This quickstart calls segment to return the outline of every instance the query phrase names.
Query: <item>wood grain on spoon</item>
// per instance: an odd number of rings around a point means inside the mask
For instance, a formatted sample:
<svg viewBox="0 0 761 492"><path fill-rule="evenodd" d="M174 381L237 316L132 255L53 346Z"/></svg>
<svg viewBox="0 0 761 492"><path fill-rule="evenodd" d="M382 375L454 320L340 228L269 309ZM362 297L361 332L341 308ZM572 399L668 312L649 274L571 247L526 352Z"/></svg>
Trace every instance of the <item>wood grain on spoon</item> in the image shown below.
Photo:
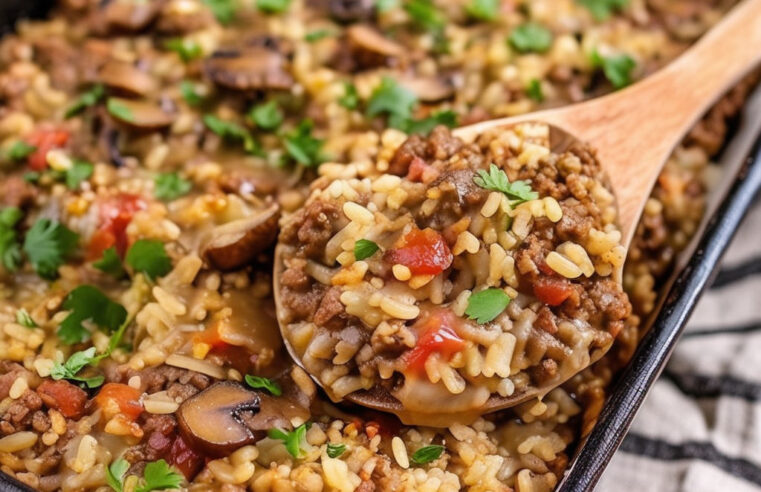
<svg viewBox="0 0 761 492"><path fill-rule="evenodd" d="M529 120L546 122L589 144L597 150L597 158L609 178L618 202L619 218L624 245L628 247L645 203L663 166L676 146L709 108L727 91L761 62L761 0L743 0L718 24L681 57L657 73L630 87L610 95L577 104L515 117L487 121L457 129L454 134L469 142L488 129Z"/></svg>

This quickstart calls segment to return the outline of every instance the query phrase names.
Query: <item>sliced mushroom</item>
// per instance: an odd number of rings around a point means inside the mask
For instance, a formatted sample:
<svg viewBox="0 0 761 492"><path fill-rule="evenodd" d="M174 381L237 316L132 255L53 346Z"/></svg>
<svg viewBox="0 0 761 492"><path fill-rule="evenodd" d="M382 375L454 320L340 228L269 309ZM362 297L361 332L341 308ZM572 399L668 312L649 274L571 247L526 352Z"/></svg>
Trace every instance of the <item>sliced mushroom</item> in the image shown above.
<svg viewBox="0 0 761 492"><path fill-rule="evenodd" d="M204 7L198 0L169 0L161 10L159 18L157 22L157 29L162 32L171 33L187 33L202 29L213 24L214 20L213 14L209 9Z"/></svg>
<svg viewBox="0 0 761 492"><path fill-rule="evenodd" d="M293 78L287 70L285 57L278 52L260 47L249 47L244 50L218 51L205 61L205 70L209 77L217 84L230 89L243 90L277 89L282 90L290 88L294 82Z"/></svg>
<svg viewBox="0 0 761 492"><path fill-rule="evenodd" d="M256 437L265 434L271 428L288 429L292 428L291 421L305 421L309 419L310 415L308 410L296 404L289 398L283 396L279 397L274 397L263 393L259 395L260 401L260 407L259 412L254 415L247 415L242 418L248 428Z"/></svg>
<svg viewBox="0 0 761 492"><path fill-rule="evenodd" d="M109 114L116 120L128 126L142 130L156 130L170 125L173 121L174 117L155 103L118 98L110 98L108 101Z"/></svg>
<svg viewBox="0 0 761 492"><path fill-rule="evenodd" d="M328 10L331 17L338 22L346 23L371 20L376 14L375 0L326 0L328 5Z"/></svg>
<svg viewBox="0 0 761 492"><path fill-rule="evenodd" d="M203 249L203 255L213 266L221 270L231 270L242 267L250 262L260 253L273 244L277 236L279 213L279 207L275 203L267 209L252 216L237 220L215 227L211 232L210 239Z"/></svg>
<svg viewBox="0 0 761 492"><path fill-rule="evenodd" d="M431 103L438 102L452 98L455 94L455 87L451 82L440 77L426 77L422 76L412 77L406 76L398 79L400 84L416 94L420 101Z"/></svg>
<svg viewBox="0 0 761 492"><path fill-rule="evenodd" d="M347 29L346 33L349 41L357 49L366 50L385 57L396 57L404 54L405 48L397 43L385 37L375 29L366 25L355 25Z"/></svg>
<svg viewBox="0 0 761 492"><path fill-rule="evenodd" d="M111 88L124 93L133 95L144 96L156 90L156 82L150 75L131 64L113 60L109 60L100 70L98 76L100 81Z"/></svg>
<svg viewBox="0 0 761 492"><path fill-rule="evenodd" d="M147 27L155 18L158 13L160 2L151 1L121 0L112 0L103 6L103 15L108 26L118 29L132 32L139 31Z"/></svg>
<svg viewBox="0 0 761 492"><path fill-rule="evenodd" d="M235 382L229 381L222 381L211 386L182 403L177 412L179 427L184 439L197 449L214 456L224 456L245 445L255 442L263 436L255 434L244 422L252 419L260 411L261 399L257 392L250 390Z"/></svg>

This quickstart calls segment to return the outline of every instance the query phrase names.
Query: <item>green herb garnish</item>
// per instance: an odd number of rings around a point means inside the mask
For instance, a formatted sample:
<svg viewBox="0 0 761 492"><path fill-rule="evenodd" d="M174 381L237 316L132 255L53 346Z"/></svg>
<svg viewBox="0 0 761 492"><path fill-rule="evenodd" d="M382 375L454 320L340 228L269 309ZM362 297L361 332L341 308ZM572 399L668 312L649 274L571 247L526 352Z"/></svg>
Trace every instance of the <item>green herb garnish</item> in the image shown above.
<svg viewBox="0 0 761 492"><path fill-rule="evenodd" d="M118 458L109 465L106 475L107 483L115 492L123 492L125 474L131 465L123 458Z"/></svg>
<svg viewBox="0 0 761 492"><path fill-rule="evenodd" d="M130 122L134 122L134 116L130 108L126 106L123 102L115 98L109 98L106 103L107 111L113 116L124 121Z"/></svg>
<svg viewBox="0 0 761 492"><path fill-rule="evenodd" d="M310 424L305 422L294 430L289 432L274 428L268 431L269 438L283 441L287 450L293 457L298 459L304 455L304 451L302 447L305 442L306 432Z"/></svg>
<svg viewBox="0 0 761 492"><path fill-rule="evenodd" d="M577 2L588 9L596 20L601 21L608 19L612 13L616 10L622 9L628 5L629 0L577 0Z"/></svg>
<svg viewBox="0 0 761 492"><path fill-rule="evenodd" d="M193 186L191 182L183 178L176 172L171 172L167 173L161 173L157 175L154 181L154 196L159 199L165 201L172 201L186 194L191 190Z"/></svg>
<svg viewBox="0 0 761 492"><path fill-rule="evenodd" d="M148 239L140 239L133 244L127 252L125 259L126 263L136 271L144 273L149 279L154 280L159 277L166 275L172 268L172 263L170 258L165 251L164 243L158 240Z"/></svg>
<svg viewBox="0 0 761 492"><path fill-rule="evenodd" d="M256 0L256 6L260 11L272 14L273 13L281 13L287 10L290 5L291 0Z"/></svg>
<svg viewBox="0 0 761 492"><path fill-rule="evenodd" d="M521 180L510 182L505 172L493 163L491 163L488 174L485 170L479 170L474 178L475 184L487 190L502 192L511 200L510 205L514 207L527 201L538 199L538 193L532 190L528 182Z"/></svg>
<svg viewBox="0 0 761 492"><path fill-rule="evenodd" d="M327 455L331 458L337 458L341 456L346 450L346 445L341 443L340 444L328 443L327 446Z"/></svg>
<svg viewBox="0 0 761 492"><path fill-rule="evenodd" d="M23 214L19 208L15 207L6 207L0 211L0 259L5 269L10 272L16 271L21 264L23 259L16 226L21 219Z"/></svg>
<svg viewBox="0 0 761 492"><path fill-rule="evenodd" d="M197 42L189 39L177 38L166 40L165 47L177 53L184 62L188 62L203 56L203 49Z"/></svg>
<svg viewBox="0 0 761 492"><path fill-rule="evenodd" d="M472 18L483 21L492 21L498 18L500 4L500 0L472 0L465 8L467 14Z"/></svg>
<svg viewBox="0 0 761 492"><path fill-rule="evenodd" d="M286 151L288 155L300 164L306 167L315 167L325 160L322 152L323 140L312 136L312 132L313 124L311 120L302 120L298 127L293 131L285 135L283 140Z"/></svg>
<svg viewBox="0 0 761 492"><path fill-rule="evenodd" d="M340 105L350 110L356 110L359 104L359 96L355 85L349 82L344 82L344 95L340 97L338 101Z"/></svg>
<svg viewBox="0 0 761 492"><path fill-rule="evenodd" d="M66 379L72 381L82 382L89 388L94 388L104 383L104 376L100 375L88 378L77 376L77 373L87 365L100 360L95 354L96 348L92 347L83 351L76 352L70 356L68 360L63 364L56 362L53 367L50 374L53 380Z"/></svg>
<svg viewBox="0 0 761 492"><path fill-rule="evenodd" d="M255 389L265 389L275 396L282 396L282 391L280 387L276 382L271 379L258 376L250 375L246 375L245 378L246 383L251 387Z"/></svg>
<svg viewBox="0 0 761 492"><path fill-rule="evenodd" d="M65 171L65 180L66 184L69 189L77 189L82 182L90 178L93 173L94 165L86 161L76 159L73 163L71 167Z"/></svg>
<svg viewBox="0 0 761 492"><path fill-rule="evenodd" d="M183 98L189 105L193 106L197 106L203 103L204 98L198 93L195 84L192 82L187 80L183 80L180 85L180 91Z"/></svg>
<svg viewBox="0 0 761 492"><path fill-rule="evenodd" d="M417 96L411 91L399 84L393 79L387 76L382 79L381 83L373 92L367 104L367 113L369 117L373 117L386 114L388 118L389 125L395 128L402 129L411 118L412 112L414 107L417 102Z"/></svg>
<svg viewBox="0 0 761 492"><path fill-rule="evenodd" d="M56 221L45 218L37 220L27 233L23 245L23 249L33 267L40 277L50 280L56 278L58 267L62 265L64 261L76 248L79 236L64 225Z"/></svg>
<svg viewBox="0 0 761 492"><path fill-rule="evenodd" d="M526 89L526 93L528 97L537 102L544 102L544 96L540 80L536 79L532 79Z"/></svg>
<svg viewBox="0 0 761 492"><path fill-rule="evenodd" d="M444 446L440 445L429 445L421 448L414 452L411 457L411 461L415 464L421 465L429 463L436 460L440 457L444 450Z"/></svg>
<svg viewBox="0 0 761 492"><path fill-rule="evenodd" d="M431 0L407 0L404 4L404 9L408 14L415 25L421 29L428 31L436 31L443 30L446 24L446 17L437 8Z"/></svg>
<svg viewBox="0 0 761 492"><path fill-rule="evenodd" d="M86 341L92 336L90 332L82 323L86 321L90 321L108 333L111 333L118 329L127 318L127 311L123 306L111 300L96 287L88 285L82 285L69 292L63 303L63 309L70 311L68 315L61 323L57 333L58 337L65 343L70 345Z"/></svg>
<svg viewBox="0 0 761 492"><path fill-rule="evenodd" d="M67 108L64 114L64 118L68 119L78 114L88 107L94 106L96 104L102 99L105 93L104 85L100 84L96 84L90 89L79 96L72 105Z"/></svg>
<svg viewBox="0 0 761 492"><path fill-rule="evenodd" d="M20 162L26 159L30 155L38 149L38 148L23 141L16 141L11 145L6 154L8 159L13 162Z"/></svg>
<svg viewBox="0 0 761 492"><path fill-rule="evenodd" d="M101 259L94 262L92 266L118 279L120 279L124 277L126 273L123 267L121 259L118 254L115 247L112 246L104 251Z"/></svg>
<svg viewBox="0 0 761 492"><path fill-rule="evenodd" d="M29 313L25 309L21 308L16 311L16 322L21 325L27 328L34 328L38 327L38 326Z"/></svg>
<svg viewBox="0 0 761 492"><path fill-rule="evenodd" d="M442 110L444 111L439 111L428 117L418 120L407 120L402 129L409 134L417 134L428 135L437 125L444 125L450 128L453 128L457 126L457 115L454 111L448 110Z"/></svg>
<svg viewBox="0 0 761 492"><path fill-rule="evenodd" d="M239 141L243 143L244 150L250 154L257 154L261 152L259 146L249 131L241 125L234 122L224 120L210 114L206 114L203 118L204 123L210 130L224 139L231 141Z"/></svg>
<svg viewBox="0 0 761 492"><path fill-rule="evenodd" d="M184 476L173 468L164 460L160 460L149 463L145 467L143 479L143 483L136 488L136 492L149 492L157 490L178 490L184 479Z"/></svg>
<svg viewBox="0 0 761 492"><path fill-rule="evenodd" d="M479 324L484 324L490 322L500 315L512 300L502 289L494 288L490 288L473 294L469 298L467 308L465 312L469 319L475 320Z"/></svg>
<svg viewBox="0 0 761 492"><path fill-rule="evenodd" d="M534 23L526 23L513 30L508 39L509 44L518 51L522 53L527 53L531 52L542 53L546 52L552 46L553 36L551 31L540 24Z"/></svg>
<svg viewBox="0 0 761 492"><path fill-rule="evenodd" d="M306 41L312 43L334 35L336 35L334 31L327 29L320 29L306 34L304 38Z"/></svg>
<svg viewBox="0 0 761 492"><path fill-rule="evenodd" d="M390 10L398 5L398 0L376 0L376 10L379 12L385 12Z"/></svg>
<svg viewBox="0 0 761 492"><path fill-rule="evenodd" d="M266 130L276 130L281 124L283 122L284 116L276 101L273 100L266 103L258 105L253 107L248 114L249 118L261 129Z"/></svg>
<svg viewBox="0 0 761 492"><path fill-rule="evenodd" d="M379 250L379 246L375 242L365 239L360 239L355 242L354 251L354 255L356 260L363 260L372 256Z"/></svg>
<svg viewBox="0 0 761 492"><path fill-rule="evenodd" d="M623 54L606 57L601 56L596 50L592 54L592 63L594 67L602 68L603 72L615 89L620 89L632 83L632 71L636 66L636 62L629 55Z"/></svg>
<svg viewBox="0 0 761 492"><path fill-rule="evenodd" d="M236 10L235 0L202 0L204 4L208 7L219 22L223 24L229 24L235 16Z"/></svg>

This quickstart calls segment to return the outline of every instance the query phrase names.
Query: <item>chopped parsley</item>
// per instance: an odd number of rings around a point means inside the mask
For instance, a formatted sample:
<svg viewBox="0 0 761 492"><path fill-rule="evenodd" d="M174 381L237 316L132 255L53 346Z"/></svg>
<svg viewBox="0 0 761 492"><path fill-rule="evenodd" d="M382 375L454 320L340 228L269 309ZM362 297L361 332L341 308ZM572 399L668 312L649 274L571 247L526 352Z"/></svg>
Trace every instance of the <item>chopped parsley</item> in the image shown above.
<svg viewBox="0 0 761 492"><path fill-rule="evenodd" d="M104 376L100 375L92 377L85 377L77 376L77 373L87 365L100 360L95 354L96 348L92 347L83 351L76 352L70 356L68 360L64 363L56 362L53 367L50 374L53 380L65 379L83 383L89 388L94 388L100 386L104 381Z"/></svg>
<svg viewBox="0 0 761 492"><path fill-rule="evenodd" d="M109 465L106 475L107 484L116 492L123 492L124 488L124 479L130 465L124 458L118 458Z"/></svg>
<svg viewBox="0 0 761 492"><path fill-rule="evenodd" d="M601 56L596 50L592 54L592 63L594 67L602 68L604 75L608 79L615 89L620 89L632 83L632 71L636 66L636 62L628 54L623 54L606 57Z"/></svg>
<svg viewBox="0 0 761 492"><path fill-rule="evenodd" d="M166 173L161 173L157 175L154 181L154 196L159 199L165 201L171 201L180 197L188 193L192 188L192 183L182 177L176 172L170 172Z"/></svg>
<svg viewBox="0 0 761 492"><path fill-rule="evenodd" d="M16 315L16 322L21 325L27 328L34 328L38 327L38 326L29 313L23 308L17 310Z"/></svg>
<svg viewBox="0 0 761 492"><path fill-rule="evenodd" d="M305 422L294 430L289 432L275 428L268 430L268 436L269 438L283 441L287 450L293 457L298 459L304 455L303 445L306 443L306 432L310 424Z"/></svg>
<svg viewBox="0 0 761 492"><path fill-rule="evenodd" d="M150 239L140 239L133 244L127 252L125 259L126 263L136 271L144 273L149 279L154 280L159 277L166 275L172 268L172 262L165 250L164 243L158 240Z"/></svg>
<svg viewBox="0 0 761 492"><path fill-rule="evenodd" d="M79 236L64 225L56 221L45 218L39 218L27 233L23 245L23 249L33 267L40 277L51 280L57 277L57 271L67 257L75 251Z"/></svg>
<svg viewBox="0 0 761 492"><path fill-rule="evenodd" d="M68 119L78 114L87 108L96 105L103 97L105 93L104 85L100 84L96 84L90 89L81 94L74 102L72 105L67 108L64 114L64 118Z"/></svg>
<svg viewBox="0 0 761 492"><path fill-rule="evenodd" d="M367 113L369 117L373 117L381 115L388 115L388 119L389 125L395 128L402 129L407 122L411 119L413 109L417 101L417 96L411 91L399 84L393 79L387 76L382 79L381 83L373 92L368 102L367 109Z"/></svg>
<svg viewBox="0 0 761 492"><path fill-rule="evenodd" d="M529 52L543 53L550 49L553 39L553 35L550 30L539 24L530 22L520 25L513 30L507 40L511 46L521 53L531 53Z"/></svg>
<svg viewBox="0 0 761 492"><path fill-rule="evenodd" d="M5 269L10 272L17 270L22 262L22 255L16 226L21 219L23 214L19 208L15 207L5 207L0 212L0 259Z"/></svg>
<svg viewBox="0 0 761 492"><path fill-rule="evenodd" d="M260 148L256 141L248 130L240 124L230 121L224 120L210 114L206 114L203 118L204 123L212 132L229 141L239 141L243 143L244 150L250 154L256 154L260 153Z"/></svg>
<svg viewBox="0 0 761 492"><path fill-rule="evenodd" d="M511 301L511 299L502 289L494 288L490 288L473 294L469 297L468 304L465 313L469 319L474 320L479 324L484 324L490 322L502 313Z"/></svg>
<svg viewBox="0 0 761 492"><path fill-rule="evenodd" d="M421 29L428 31L442 31L446 24L446 18L437 8L431 0L407 0L404 4L404 9L412 20L415 25Z"/></svg>
<svg viewBox="0 0 761 492"><path fill-rule="evenodd" d="M260 11L272 14L273 13L281 13L287 10L290 6L291 0L256 0L256 6Z"/></svg>
<svg viewBox="0 0 761 492"><path fill-rule="evenodd" d="M629 0L577 0L577 2L588 9L596 20L601 21L606 20L616 10L622 9L629 4Z"/></svg>
<svg viewBox="0 0 761 492"><path fill-rule="evenodd" d="M323 140L312 136L312 132L313 124L311 120L302 120L297 128L284 136L284 145L288 155L300 164L306 167L317 167L324 159L322 152Z"/></svg>
<svg viewBox="0 0 761 492"><path fill-rule="evenodd" d="M6 154L8 159L13 162L20 162L24 160L31 154L37 150L35 146L28 144L23 141L16 141L11 145Z"/></svg>
<svg viewBox="0 0 761 492"><path fill-rule="evenodd" d="M338 101L340 105L350 110L356 110L359 104L359 96L355 85L349 82L344 82L344 95L340 97Z"/></svg>
<svg viewBox="0 0 761 492"><path fill-rule="evenodd" d="M189 39L177 38L166 40L165 47L177 53L184 62L188 62L203 56L203 49L197 42Z"/></svg>
<svg viewBox="0 0 761 492"><path fill-rule="evenodd" d="M201 104L204 99L197 91L195 84L192 82L187 80L183 80L180 85L180 91L183 98L189 105L193 106L197 106Z"/></svg>
<svg viewBox="0 0 761 492"><path fill-rule="evenodd" d="M77 189L82 182L90 178L93 173L94 165L86 161L77 159L73 161L73 163L71 167L65 171L65 180L66 184L69 189Z"/></svg>
<svg viewBox="0 0 761 492"><path fill-rule="evenodd" d="M453 128L457 126L457 115L454 111L448 110L443 110L432 114L431 116L418 120L407 120L403 126L402 130L409 134L417 134L428 135L437 125L444 125L450 128Z"/></svg>
<svg viewBox="0 0 761 492"><path fill-rule="evenodd" d="M500 0L472 0L465 8L466 12L471 18L483 21L492 21L498 18L500 4Z"/></svg>
<svg viewBox="0 0 761 492"><path fill-rule="evenodd" d="M526 93L529 98L537 102L544 102L544 96L540 79L532 79L526 89Z"/></svg>
<svg viewBox="0 0 761 492"><path fill-rule="evenodd" d="M208 7L219 22L223 24L229 24L235 16L236 10L235 0L202 0L204 4Z"/></svg>
<svg viewBox="0 0 761 492"><path fill-rule="evenodd" d="M94 262L93 266L99 270L116 278L120 279L124 277L126 273L123 267L122 262L117 252L115 247L112 246L104 251L101 259Z"/></svg>
<svg viewBox="0 0 761 492"><path fill-rule="evenodd" d="M271 379L258 376L246 375L245 378L246 383L251 387L255 389L265 389L275 396L282 396L282 391L280 387L276 382Z"/></svg>
<svg viewBox="0 0 761 492"><path fill-rule="evenodd" d="M127 318L127 311L123 306L111 300L96 287L89 285L81 285L70 292L65 299L62 306L64 310L69 310L69 314L60 324L57 334L61 341L70 345L86 341L91 337L91 332L82 324L88 320L108 333L118 330Z"/></svg>
<svg viewBox="0 0 761 492"><path fill-rule="evenodd" d="M170 466L165 460L161 459L147 464L144 470L143 483L136 488L136 492L149 492L157 490L178 490L184 479L183 475Z"/></svg>
<svg viewBox="0 0 761 492"><path fill-rule="evenodd" d="M306 34L304 38L305 41L312 43L334 35L335 35L334 31L327 29L320 29Z"/></svg>
<svg viewBox="0 0 761 492"><path fill-rule="evenodd" d="M116 98L108 98L106 105L109 114L121 120L129 122L133 122L135 119L131 109L124 104L123 102Z"/></svg>
<svg viewBox="0 0 761 492"><path fill-rule="evenodd" d="M341 456L346 450L346 445L341 443L340 444L328 443L327 446L327 455L331 458L337 458Z"/></svg>
<svg viewBox="0 0 761 492"><path fill-rule="evenodd" d="M510 205L514 207L527 201L538 199L538 193L532 190L528 182L521 180L510 182L505 172L496 165L492 163L488 173L483 170L479 170L473 180L479 187L492 191L496 191L504 193L510 200Z"/></svg>
<svg viewBox="0 0 761 492"><path fill-rule="evenodd" d="M360 239L355 242L354 251L354 255L356 260L363 260L368 258L375 254L379 250L379 246L375 242L365 239Z"/></svg>
<svg viewBox="0 0 761 492"><path fill-rule="evenodd" d="M444 446L440 445L429 445L420 448L412 454L411 459L412 463L419 465L426 464L436 460L440 457L444 450Z"/></svg>
<svg viewBox="0 0 761 492"><path fill-rule="evenodd" d="M275 100L273 100L266 103L254 106L248 114L249 118L262 130L276 130L282 123L284 118L283 113Z"/></svg>

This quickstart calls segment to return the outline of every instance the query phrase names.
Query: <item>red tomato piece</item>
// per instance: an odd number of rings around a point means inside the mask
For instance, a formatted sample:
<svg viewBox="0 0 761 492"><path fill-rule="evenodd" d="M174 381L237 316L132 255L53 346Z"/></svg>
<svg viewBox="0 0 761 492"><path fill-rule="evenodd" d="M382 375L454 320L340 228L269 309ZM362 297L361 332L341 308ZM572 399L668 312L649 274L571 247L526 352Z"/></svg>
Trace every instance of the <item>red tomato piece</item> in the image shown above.
<svg viewBox="0 0 761 492"><path fill-rule="evenodd" d="M423 182L430 181L438 176L438 172L419 157L415 157L410 164L406 178L411 181L416 182Z"/></svg>
<svg viewBox="0 0 761 492"><path fill-rule="evenodd" d="M574 290L572 285L569 281L555 277L540 277L533 286L534 295L541 301L550 306L557 306L561 304L573 294Z"/></svg>
<svg viewBox="0 0 761 492"><path fill-rule="evenodd" d="M65 146L69 138L69 132L64 130L49 129L45 130L40 130L33 132L26 140L27 143L36 147L36 150L28 156L29 167L33 170L38 171L44 171L47 167L46 155L48 151L57 148Z"/></svg>
<svg viewBox="0 0 761 492"><path fill-rule="evenodd" d="M126 229L137 211L145 209L147 205L140 196L129 194L121 194L102 200L99 205L99 219L100 227L93 235L89 244L89 257L95 259L100 258L105 250L111 247L115 247L119 255L123 257L126 252L128 241Z"/></svg>
<svg viewBox="0 0 761 492"><path fill-rule="evenodd" d="M452 326L457 322L452 314L445 311L438 311L415 323L412 328L422 335L420 335L414 348L405 355L407 367L415 371L423 371L427 358L435 352L447 360L465 348L465 342L455 331Z"/></svg>
<svg viewBox="0 0 761 492"><path fill-rule="evenodd" d="M168 463L176 467L185 477L190 482L200 470L204 462L204 458L190 447L179 434L175 439L169 452Z"/></svg>
<svg viewBox="0 0 761 492"><path fill-rule="evenodd" d="M407 266L414 275L437 275L451 266L454 257L442 235L429 227L423 230L413 229L402 238L401 243L397 248L390 250L386 253L387 260L395 264L401 264Z"/></svg>
<svg viewBox="0 0 761 492"><path fill-rule="evenodd" d="M128 385L117 383L107 383L102 387L95 400L99 407L106 409L112 408L112 402L115 402L121 414L133 421L143 412L143 405L139 400L141 395L140 391Z"/></svg>
<svg viewBox="0 0 761 492"><path fill-rule="evenodd" d="M80 388L64 380L55 380L45 379L37 389L37 393L48 407L53 408L61 412L64 417L78 419L84 414L84 410L87 399L87 393Z"/></svg>

